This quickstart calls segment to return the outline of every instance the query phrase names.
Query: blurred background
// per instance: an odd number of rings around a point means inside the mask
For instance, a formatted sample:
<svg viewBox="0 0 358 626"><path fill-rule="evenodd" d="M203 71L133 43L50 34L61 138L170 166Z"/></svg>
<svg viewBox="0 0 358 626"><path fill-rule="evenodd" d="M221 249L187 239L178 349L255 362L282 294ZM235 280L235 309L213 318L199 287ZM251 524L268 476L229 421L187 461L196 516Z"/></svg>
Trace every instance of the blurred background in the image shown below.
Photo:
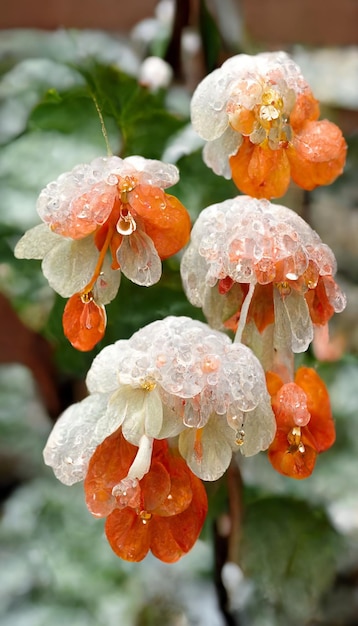
<svg viewBox="0 0 358 626"><path fill-rule="evenodd" d="M2 626L155 626L358 626L358 80L358 0L137 0L46 0L13 0L0 11L0 565L0 622ZM300 483L275 474L264 455L239 461L237 472L208 488L210 512L202 537L190 554L170 567L148 556L141 564L123 563L112 553L104 537L102 520L94 520L86 510L81 484L70 488L60 484L43 464L42 450L55 419L69 404L85 397L85 375L96 352L76 353L63 336L61 323L64 301L50 290L37 261L15 260L12 249L24 231L39 222L35 207L38 194L49 181L78 164L107 152L92 94L101 108L112 151L123 156L136 153L177 163L182 179L172 191L187 206L193 220L206 205L237 195L232 182L218 178L202 164L201 147L188 129L190 97L199 81L228 57L241 52L250 53L283 49L294 57L321 104L321 115L340 125L349 147L346 171L333 185L308 193L291 186L285 198L279 201L300 213L334 251L338 265L338 282L348 295L347 309L332 320L330 348L318 345L303 358L316 367L329 388L337 430L336 446L320 457L313 475ZM181 288L178 258L166 262L161 283L145 292L124 280L117 300L109 305L107 343L129 336L142 325L169 314L201 315L187 302ZM239 535L237 554L228 563L228 545L233 534Z"/></svg>

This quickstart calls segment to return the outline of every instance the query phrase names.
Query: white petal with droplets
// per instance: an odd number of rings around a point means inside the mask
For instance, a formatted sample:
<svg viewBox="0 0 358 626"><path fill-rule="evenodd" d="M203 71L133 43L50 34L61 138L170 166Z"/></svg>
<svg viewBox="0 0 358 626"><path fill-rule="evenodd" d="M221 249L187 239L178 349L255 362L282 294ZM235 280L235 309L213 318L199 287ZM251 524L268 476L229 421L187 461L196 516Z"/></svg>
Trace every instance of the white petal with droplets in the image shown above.
<svg viewBox="0 0 358 626"><path fill-rule="evenodd" d="M42 266L43 273L52 288L63 297L67 298L76 293L82 291L92 278L97 263L98 255L98 251L94 243L93 237L89 236L81 240L72 240L61 237L59 242L47 253L43 261Z"/></svg>
<svg viewBox="0 0 358 626"><path fill-rule="evenodd" d="M179 451L186 461L189 467L197 476L203 480L212 481L216 480L222 476L229 466L235 446L235 433L228 425L225 417L219 416L213 416L201 432L200 442L202 449L202 456L200 457L198 453L198 448L195 444L197 430L188 428L179 435Z"/></svg>
<svg viewBox="0 0 358 626"><path fill-rule="evenodd" d="M89 461L96 448L110 433L96 433L96 426L97 422L105 412L107 407L108 396L103 394L93 394L82 401L69 407L59 418L55 424L46 444L43 454L45 463L52 467L57 478L66 485L71 485L84 479L86 475Z"/></svg>
<svg viewBox="0 0 358 626"><path fill-rule="evenodd" d="M14 252L16 258L27 259L43 259L46 254L51 251L54 246L63 241L63 237L51 231L46 224L39 224L26 232L16 245Z"/></svg>
<svg viewBox="0 0 358 626"><path fill-rule="evenodd" d="M241 145L243 140L242 135L235 131L229 126L222 135L216 139L207 143L204 147L203 152L203 159L206 165L207 165L218 175L224 176L227 180L231 179L232 175L229 160L230 157L236 155L237 152Z"/></svg>
<svg viewBox="0 0 358 626"><path fill-rule="evenodd" d="M152 241L145 232L137 230L127 237L123 237L122 243L117 253L118 262L124 275L130 280L136 284L143 286L151 286L159 281L162 273L162 263Z"/></svg>

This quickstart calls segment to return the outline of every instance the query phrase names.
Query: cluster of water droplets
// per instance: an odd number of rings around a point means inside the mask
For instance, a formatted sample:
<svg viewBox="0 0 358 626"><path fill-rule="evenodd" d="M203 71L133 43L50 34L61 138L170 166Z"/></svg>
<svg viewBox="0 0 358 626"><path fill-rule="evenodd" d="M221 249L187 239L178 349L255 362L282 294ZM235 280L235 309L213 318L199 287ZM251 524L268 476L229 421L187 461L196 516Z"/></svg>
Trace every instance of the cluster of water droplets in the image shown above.
<svg viewBox="0 0 358 626"><path fill-rule="evenodd" d="M275 51L273 52L265 52L254 55L250 55L240 54L232 57L225 61L221 67L222 73L230 73L238 79L245 79L259 82L268 81L278 83L283 80L287 86L297 92L305 88L307 84L299 67L291 57L285 51Z"/></svg>
<svg viewBox="0 0 358 626"><path fill-rule="evenodd" d="M139 156L133 156L125 159L115 156L95 158L91 163L77 165L72 171L61 174L58 179L48 184L41 192L37 202L37 210L42 220L53 227L55 232L75 237L84 236L93 231L97 224L103 223L108 217L112 209L114 197L119 194L123 185L126 191L132 190L126 181L133 180L133 186L139 183L165 188L176 183L178 179L178 170L174 165L166 164L156 160L149 160Z"/></svg>
<svg viewBox="0 0 358 626"><path fill-rule="evenodd" d="M105 193L107 185L110 188L118 184L118 178L115 173L119 174L122 166L123 160L118 157L114 156L112 157L101 157L97 158L88 164L80 164L74 167L72 171L61 174L55 181L49 183L41 192L37 202L37 210L43 221L50 224L70 218L73 211L72 203L81 196L90 192L93 197L98 197L98 195ZM84 215L77 214L78 218L87 218L90 205L83 204Z"/></svg>
<svg viewBox="0 0 358 626"><path fill-rule="evenodd" d="M221 67L205 77L195 90L191 103L191 113L193 126L200 136L209 141L220 137L225 131L229 123L230 112L237 106L250 110L260 103L262 96L269 87L273 88L282 100L282 115L287 118L298 94L308 89L308 85L302 75L300 68L285 52L267 52L254 55L238 54L225 61Z"/></svg>
<svg viewBox="0 0 358 626"><path fill-rule="evenodd" d="M223 333L210 329L207 324L185 317L170 317L156 321L139 330L125 344L122 340L116 363L119 379L127 384L131 381L134 386L141 386L150 390L155 387L159 390L163 404L182 417L185 425L191 427L203 427L212 415L235 415L254 410L267 394L264 376L261 365L249 348L240 344L232 344L231 340Z"/></svg>
<svg viewBox="0 0 358 626"><path fill-rule="evenodd" d="M198 292L196 283L204 278L206 285L213 287L219 280L229 277L236 283L259 283L263 285L284 280L296 281L307 272L307 288L314 288L320 276L333 276L336 271L336 262L333 253L327 245L322 243L318 235L298 214L283 206L245 196L239 197L213 205L201 212L193 228L189 247L183 257L181 270L185 289L189 299L197 300Z"/></svg>

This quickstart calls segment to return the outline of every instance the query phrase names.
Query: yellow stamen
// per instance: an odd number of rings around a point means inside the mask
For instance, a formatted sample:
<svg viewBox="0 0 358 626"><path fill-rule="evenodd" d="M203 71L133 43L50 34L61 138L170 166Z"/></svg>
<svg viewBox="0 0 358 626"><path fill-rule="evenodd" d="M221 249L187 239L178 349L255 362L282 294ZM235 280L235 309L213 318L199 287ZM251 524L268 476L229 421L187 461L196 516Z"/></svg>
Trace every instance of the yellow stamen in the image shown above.
<svg viewBox="0 0 358 626"><path fill-rule="evenodd" d="M143 524L147 524L150 519L152 518L152 514L146 511L147 510L142 510L141 512L140 510L139 516L142 521Z"/></svg>
<svg viewBox="0 0 358 626"><path fill-rule="evenodd" d="M156 381L146 380L141 383L141 388L144 390L149 392L154 390L156 386Z"/></svg>

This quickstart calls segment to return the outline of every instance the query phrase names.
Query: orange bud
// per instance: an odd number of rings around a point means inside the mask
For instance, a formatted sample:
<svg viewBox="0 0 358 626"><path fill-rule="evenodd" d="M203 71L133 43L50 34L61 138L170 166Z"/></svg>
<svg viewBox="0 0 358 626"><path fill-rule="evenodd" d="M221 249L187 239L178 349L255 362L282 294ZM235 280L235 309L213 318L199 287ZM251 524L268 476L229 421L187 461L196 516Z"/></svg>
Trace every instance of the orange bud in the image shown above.
<svg viewBox="0 0 358 626"><path fill-rule="evenodd" d="M103 338L106 326L106 313L103 305L98 305L94 300L91 294L83 294L75 293L68 301L65 307L63 315L63 327L65 336L75 348L81 351L90 351Z"/></svg>

